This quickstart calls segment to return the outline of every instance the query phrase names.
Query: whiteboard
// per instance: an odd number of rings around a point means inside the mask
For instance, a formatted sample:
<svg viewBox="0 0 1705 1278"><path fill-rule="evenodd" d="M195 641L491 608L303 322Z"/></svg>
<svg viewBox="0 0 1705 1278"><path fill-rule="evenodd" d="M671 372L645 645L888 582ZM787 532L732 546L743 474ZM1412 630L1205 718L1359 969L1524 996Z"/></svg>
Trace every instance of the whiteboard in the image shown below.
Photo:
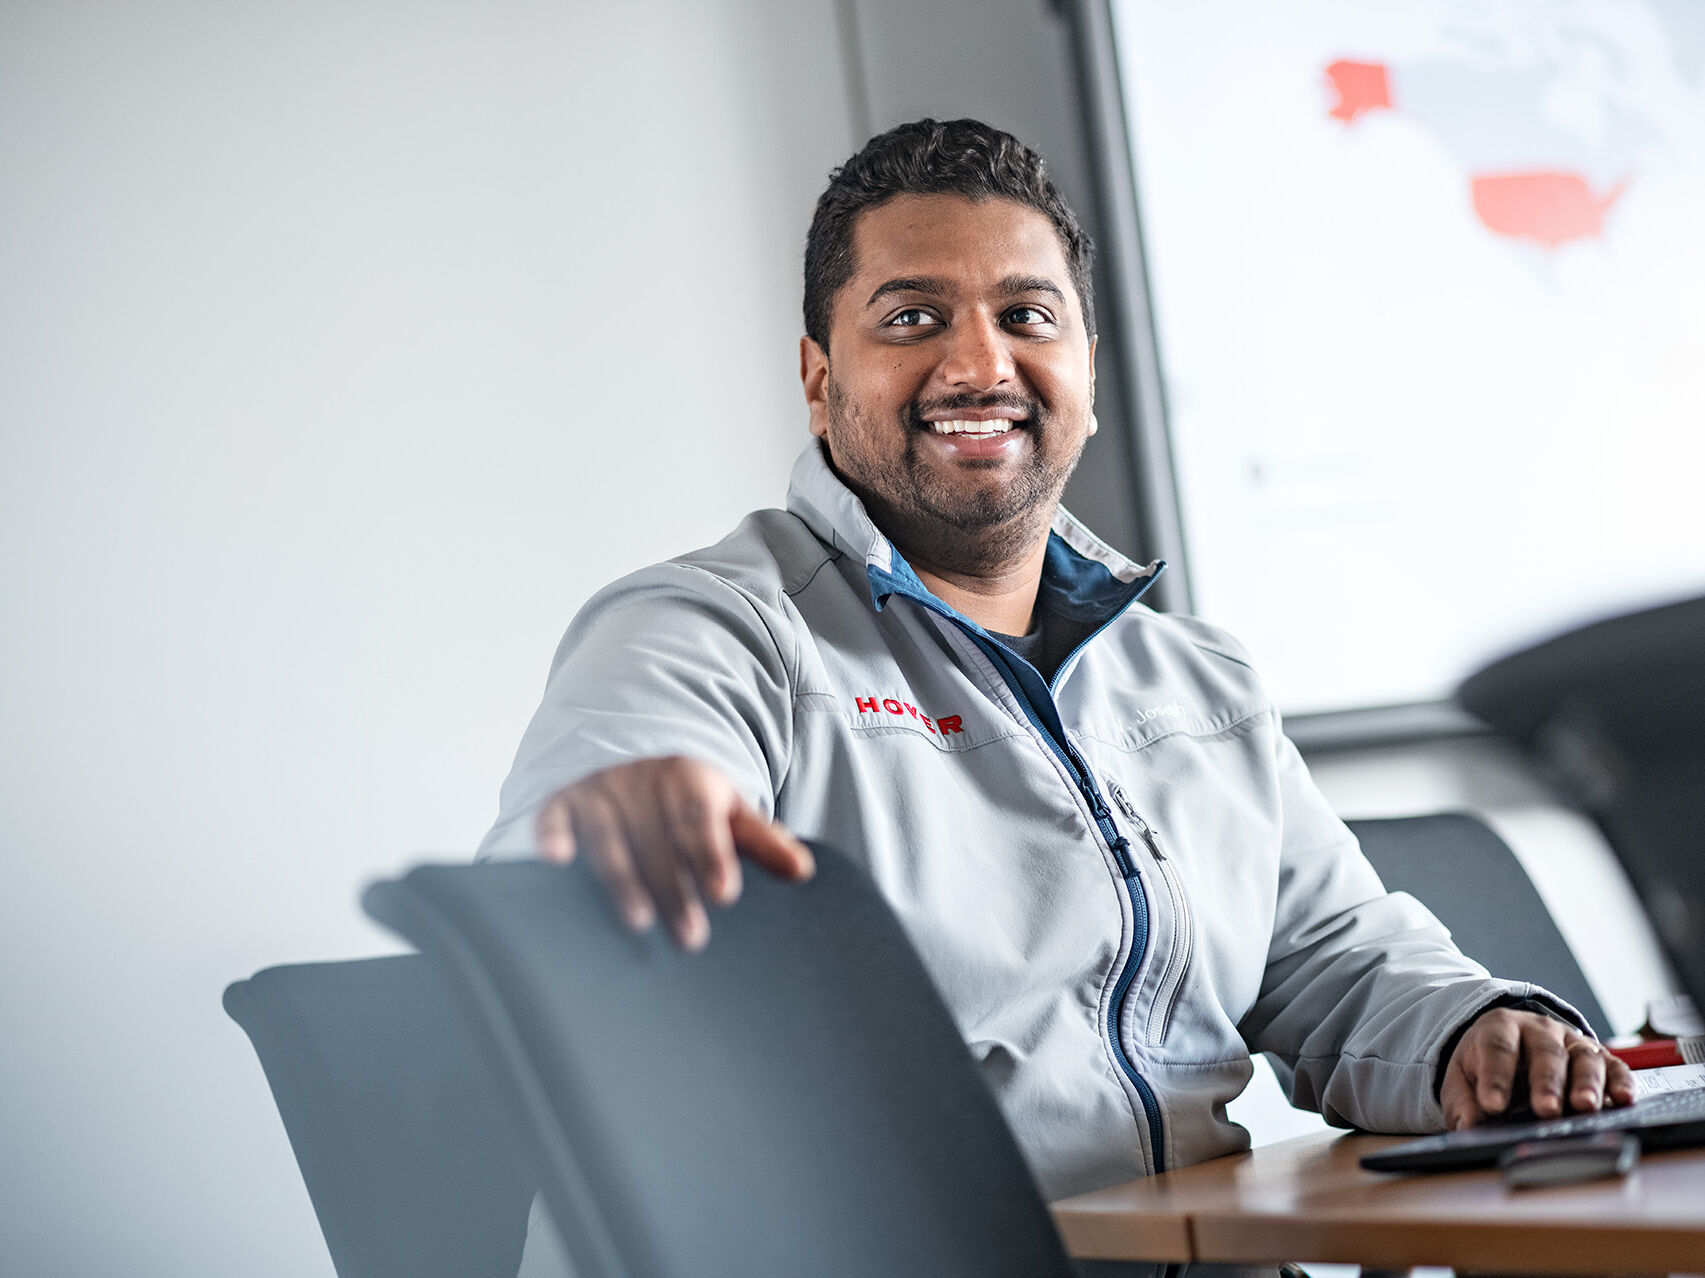
<svg viewBox="0 0 1705 1278"><path fill-rule="evenodd" d="M1638 605L1705 592L1705 5L1692 0L1472 0L1393 3L1114 0L1112 12L1194 611L1242 638L1288 714L1437 701L1485 660L1568 625Z"/></svg>

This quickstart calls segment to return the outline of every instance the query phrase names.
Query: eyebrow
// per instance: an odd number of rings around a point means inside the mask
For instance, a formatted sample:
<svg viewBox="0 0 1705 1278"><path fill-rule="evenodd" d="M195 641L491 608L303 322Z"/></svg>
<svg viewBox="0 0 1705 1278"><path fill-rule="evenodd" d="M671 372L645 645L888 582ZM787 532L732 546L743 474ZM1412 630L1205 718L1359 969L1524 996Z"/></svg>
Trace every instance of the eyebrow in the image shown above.
<svg viewBox="0 0 1705 1278"><path fill-rule="evenodd" d="M884 282L876 288L867 301L866 306L872 305L885 296L898 293L909 293L930 296L942 296L949 291L947 283L938 277L898 277ZM1011 275L1001 280L997 286L1000 293L1007 296L1026 293L1044 293L1064 302L1065 296L1062 290L1046 277L1030 275Z"/></svg>
<svg viewBox="0 0 1705 1278"><path fill-rule="evenodd" d="M946 282L936 277L900 277L886 281L878 286L867 301L866 306L872 305L884 296L896 293L915 293L933 296L941 296L947 292Z"/></svg>
<svg viewBox="0 0 1705 1278"><path fill-rule="evenodd" d="M1063 303L1066 299L1063 291L1048 278L1039 276L1013 275L1001 280L999 287L1001 292L1008 295L1026 293L1044 293L1050 295Z"/></svg>

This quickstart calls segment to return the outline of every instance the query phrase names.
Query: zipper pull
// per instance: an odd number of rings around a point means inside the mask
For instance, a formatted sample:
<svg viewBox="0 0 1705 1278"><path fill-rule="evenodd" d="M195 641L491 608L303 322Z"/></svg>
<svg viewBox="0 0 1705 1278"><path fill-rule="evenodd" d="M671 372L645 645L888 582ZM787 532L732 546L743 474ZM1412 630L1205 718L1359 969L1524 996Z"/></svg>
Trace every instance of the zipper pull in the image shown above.
<svg viewBox="0 0 1705 1278"><path fill-rule="evenodd" d="M1108 789L1117 805L1128 818L1140 821L1140 817L1128 798L1123 788L1116 780L1108 779Z"/></svg>
<svg viewBox="0 0 1705 1278"><path fill-rule="evenodd" d="M1168 859L1161 845L1157 831L1141 817L1118 782L1109 780L1108 788L1116 803L1127 818L1135 825L1140 836L1157 861L1163 861Z"/></svg>
<svg viewBox="0 0 1705 1278"><path fill-rule="evenodd" d="M1094 785L1093 777L1089 777L1089 783L1086 788L1092 813L1098 822L1113 824L1113 811L1107 804L1100 789Z"/></svg>
<svg viewBox="0 0 1705 1278"><path fill-rule="evenodd" d="M1168 859L1167 855L1162 848L1157 831L1140 818L1136 818L1139 825L1139 833L1157 861L1164 861Z"/></svg>
<svg viewBox="0 0 1705 1278"><path fill-rule="evenodd" d="M1111 847L1125 879L1141 878L1141 868L1132 855L1130 841L1125 835L1119 834Z"/></svg>

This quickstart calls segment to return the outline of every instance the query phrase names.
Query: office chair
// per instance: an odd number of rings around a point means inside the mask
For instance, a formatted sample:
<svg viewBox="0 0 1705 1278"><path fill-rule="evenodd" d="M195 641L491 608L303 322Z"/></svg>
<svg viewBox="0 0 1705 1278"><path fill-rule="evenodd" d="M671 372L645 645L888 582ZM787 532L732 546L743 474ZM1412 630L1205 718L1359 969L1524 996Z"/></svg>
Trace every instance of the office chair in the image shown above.
<svg viewBox="0 0 1705 1278"><path fill-rule="evenodd" d="M789 885L752 871L738 907L716 914L714 939L702 954L681 954L658 929L636 936L621 925L589 871L525 862L423 867L367 890L367 911L417 945L440 968L478 1021L542 1172L542 1193L581 1278L819 1278L915 1275L1044 1278L1073 1272L1022 1156L909 941L866 874L830 849L818 847L815 878Z"/></svg>
<svg viewBox="0 0 1705 1278"><path fill-rule="evenodd" d="M275 967L226 988L223 1005L249 1036L263 1065L339 1278L513 1278L520 1260L535 1182L494 1078L441 979L424 957L408 956Z"/></svg>
<svg viewBox="0 0 1705 1278"><path fill-rule="evenodd" d="M1594 816L1622 863L1684 988L1705 1005L1705 778L1705 596L1651 608L1590 624L1496 661L1466 680L1455 695L1464 707L1526 749L1564 795Z"/></svg>
<svg viewBox="0 0 1705 1278"><path fill-rule="evenodd" d="M1406 891L1427 906L1451 932L1459 948L1496 976L1538 983L1577 1008L1601 1037L1611 1032L1608 1020L1579 965L1521 863L1505 842L1481 820L1468 814L1448 813L1404 818L1356 820L1347 823L1389 891Z"/></svg>

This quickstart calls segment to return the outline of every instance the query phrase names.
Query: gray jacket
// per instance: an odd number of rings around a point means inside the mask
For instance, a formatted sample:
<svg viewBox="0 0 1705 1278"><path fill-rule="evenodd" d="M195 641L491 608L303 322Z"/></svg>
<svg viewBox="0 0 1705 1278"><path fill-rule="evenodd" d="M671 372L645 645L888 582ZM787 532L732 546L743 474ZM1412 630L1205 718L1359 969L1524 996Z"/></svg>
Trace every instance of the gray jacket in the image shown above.
<svg viewBox="0 0 1705 1278"><path fill-rule="evenodd" d="M1129 563L1061 510L1048 545L1044 605L1100 626L1046 684L1032 667L930 594L811 444L795 465L787 511L756 511L720 544L632 574L597 594L575 619L559 647L543 703L525 734L483 854L529 850L531 817L555 789L621 760L680 754L716 763L759 810L862 859L909 930L1050 1199L1243 1149L1249 1137L1223 1110L1251 1078L1251 1051L1270 1052L1294 1102L1341 1124L1394 1132L1437 1130L1444 1122L1433 1088L1441 1045L1482 1008L1534 988L1489 979L1413 897L1388 893L1310 779L1240 645L1196 619L1156 614L1137 600L1158 569Z"/></svg>

